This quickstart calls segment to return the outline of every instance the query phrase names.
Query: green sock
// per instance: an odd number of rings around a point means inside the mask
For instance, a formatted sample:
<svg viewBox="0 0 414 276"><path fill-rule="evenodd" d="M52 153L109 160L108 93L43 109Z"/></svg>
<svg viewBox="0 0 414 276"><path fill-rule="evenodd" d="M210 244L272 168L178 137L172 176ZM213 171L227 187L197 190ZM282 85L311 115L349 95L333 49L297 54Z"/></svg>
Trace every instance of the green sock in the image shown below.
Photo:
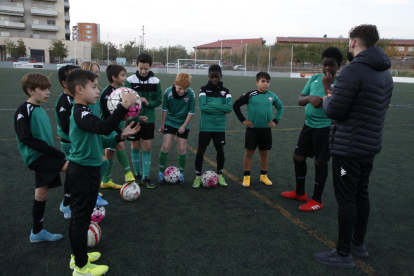
<svg viewBox="0 0 414 276"><path fill-rule="evenodd" d="M142 151L142 167L143 165L142 176L144 177L148 177L149 175L151 163L152 151Z"/></svg>
<svg viewBox="0 0 414 276"><path fill-rule="evenodd" d="M178 168L182 174L183 172L184 174L186 163L186 154L182 155L178 155Z"/></svg>
<svg viewBox="0 0 414 276"><path fill-rule="evenodd" d="M159 157L159 172L163 172L162 173L165 171L169 153L165 153L160 150Z"/></svg>
<svg viewBox="0 0 414 276"><path fill-rule="evenodd" d="M109 162L110 164L109 160L107 160L103 161L103 162L100 169L100 179L103 180L103 177L106 172L107 171L109 167Z"/></svg>
<svg viewBox="0 0 414 276"><path fill-rule="evenodd" d="M140 150L131 149L131 157L135 173L136 174L141 174L141 169L140 154Z"/></svg>
<svg viewBox="0 0 414 276"><path fill-rule="evenodd" d="M108 159L108 164L107 169L104 175L103 174L102 182L107 183L111 178L112 169L113 165L113 161L112 159Z"/></svg>
<svg viewBox="0 0 414 276"><path fill-rule="evenodd" d="M121 150L123 151L117 151L116 154L118 160L122 167L125 172L125 173L130 172L131 172L130 166L129 162L128 157L125 150Z"/></svg>

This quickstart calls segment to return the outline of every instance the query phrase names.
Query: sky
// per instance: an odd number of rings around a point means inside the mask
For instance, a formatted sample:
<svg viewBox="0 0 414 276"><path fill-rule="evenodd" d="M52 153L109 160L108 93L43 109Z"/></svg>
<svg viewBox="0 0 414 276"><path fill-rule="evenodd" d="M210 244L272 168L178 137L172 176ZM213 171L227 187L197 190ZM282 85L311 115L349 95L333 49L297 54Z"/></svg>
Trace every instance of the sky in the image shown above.
<svg viewBox="0 0 414 276"><path fill-rule="evenodd" d="M253 1L243 0L200 1L180 0L176 1L166 0L154 0L150 1L134 0L101 0L97 1L75 0L70 0L70 23L71 27L81 22L95 23L100 24L101 40L119 44L129 41L139 41L142 36L142 27L145 26L144 42L147 48L181 44L189 50L194 46L208 43L223 39L265 38L267 44L273 44L277 36L292 37L323 37L326 33L327 37L348 37L348 32L352 27L362 24L373 24L377 26L381 38L396 39L414 39L414 0L338 0L334 1L318 0L257 0Z"/></svg>

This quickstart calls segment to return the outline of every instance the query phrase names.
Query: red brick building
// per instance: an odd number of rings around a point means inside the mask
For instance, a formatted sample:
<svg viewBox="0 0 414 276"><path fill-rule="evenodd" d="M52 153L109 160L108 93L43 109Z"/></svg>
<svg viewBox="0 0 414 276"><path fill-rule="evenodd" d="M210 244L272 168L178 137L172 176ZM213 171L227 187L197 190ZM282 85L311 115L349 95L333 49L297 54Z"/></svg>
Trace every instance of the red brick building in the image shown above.
<svg viewBox="0 0 414 276"><path fill-rule="evenodd" d="M248 47L252 45L262 45L263 41L263 38L255 38L251 39L236 39L218 40L218 41L196 46L192 48L198 51L202 51L206 53L209 53L215 50L221 51L222 48L223 52L224 53L229 53L230 55L243 53L243 50L246 44L247 44Z"/></svg>
<svg viewBox="0 0 414 276"><path fill-rule="evenodd" d="M87 41L92 43L92 45L100 41L100 26L99 24L91 23L78 23L77 25L78 41Z"/></svg>

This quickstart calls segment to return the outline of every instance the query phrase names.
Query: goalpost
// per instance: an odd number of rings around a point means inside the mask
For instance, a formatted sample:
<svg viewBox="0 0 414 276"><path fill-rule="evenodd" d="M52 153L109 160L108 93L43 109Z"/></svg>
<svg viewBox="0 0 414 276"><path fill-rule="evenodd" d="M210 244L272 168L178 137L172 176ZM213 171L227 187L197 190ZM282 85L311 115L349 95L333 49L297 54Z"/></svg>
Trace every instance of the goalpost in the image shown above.
<svg viewBox="0 0 414 276"><path fill-rule="evenodd" d="M221 64L220 60L209 60L191 59L178 59L178 65L177 63L178 69L178 74L180 71L180 69L194 69L192 70L201 69L208 69L206 68L199 68L199 66L205 64L210 65L217 64L221 66ZM185 64L189 64L191 68L183 68Z"/></svg>

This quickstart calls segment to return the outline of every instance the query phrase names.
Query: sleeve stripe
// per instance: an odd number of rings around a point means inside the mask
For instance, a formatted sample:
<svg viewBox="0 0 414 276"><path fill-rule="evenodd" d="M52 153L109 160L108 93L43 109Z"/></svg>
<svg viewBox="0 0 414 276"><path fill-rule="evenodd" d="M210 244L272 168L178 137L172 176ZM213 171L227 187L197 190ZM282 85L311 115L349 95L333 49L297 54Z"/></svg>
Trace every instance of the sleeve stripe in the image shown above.
<svg viewBox="0 0 414 276"><path fill-rule="evenodd" d="M196 113L187 113L190 115L194 115Z"/></svg>
<svg viewBox="0 0 414 276"><path fill-rule="evenodd" d="M231 98L232 97L231 94L227 94L226 97L227 98Z"/></svg>
<svg viewBox="0 0 414 276"><path fill-rule="evenodd" d="M200 98L202 96L206 96L206 94L207 93L203 92L199 94Z"/></svg>
<svg viewBox="0 0 414 276"><path fill-rule="evenodd" d="M168 109L162 109L162 111L168 111Z"/></svg>

